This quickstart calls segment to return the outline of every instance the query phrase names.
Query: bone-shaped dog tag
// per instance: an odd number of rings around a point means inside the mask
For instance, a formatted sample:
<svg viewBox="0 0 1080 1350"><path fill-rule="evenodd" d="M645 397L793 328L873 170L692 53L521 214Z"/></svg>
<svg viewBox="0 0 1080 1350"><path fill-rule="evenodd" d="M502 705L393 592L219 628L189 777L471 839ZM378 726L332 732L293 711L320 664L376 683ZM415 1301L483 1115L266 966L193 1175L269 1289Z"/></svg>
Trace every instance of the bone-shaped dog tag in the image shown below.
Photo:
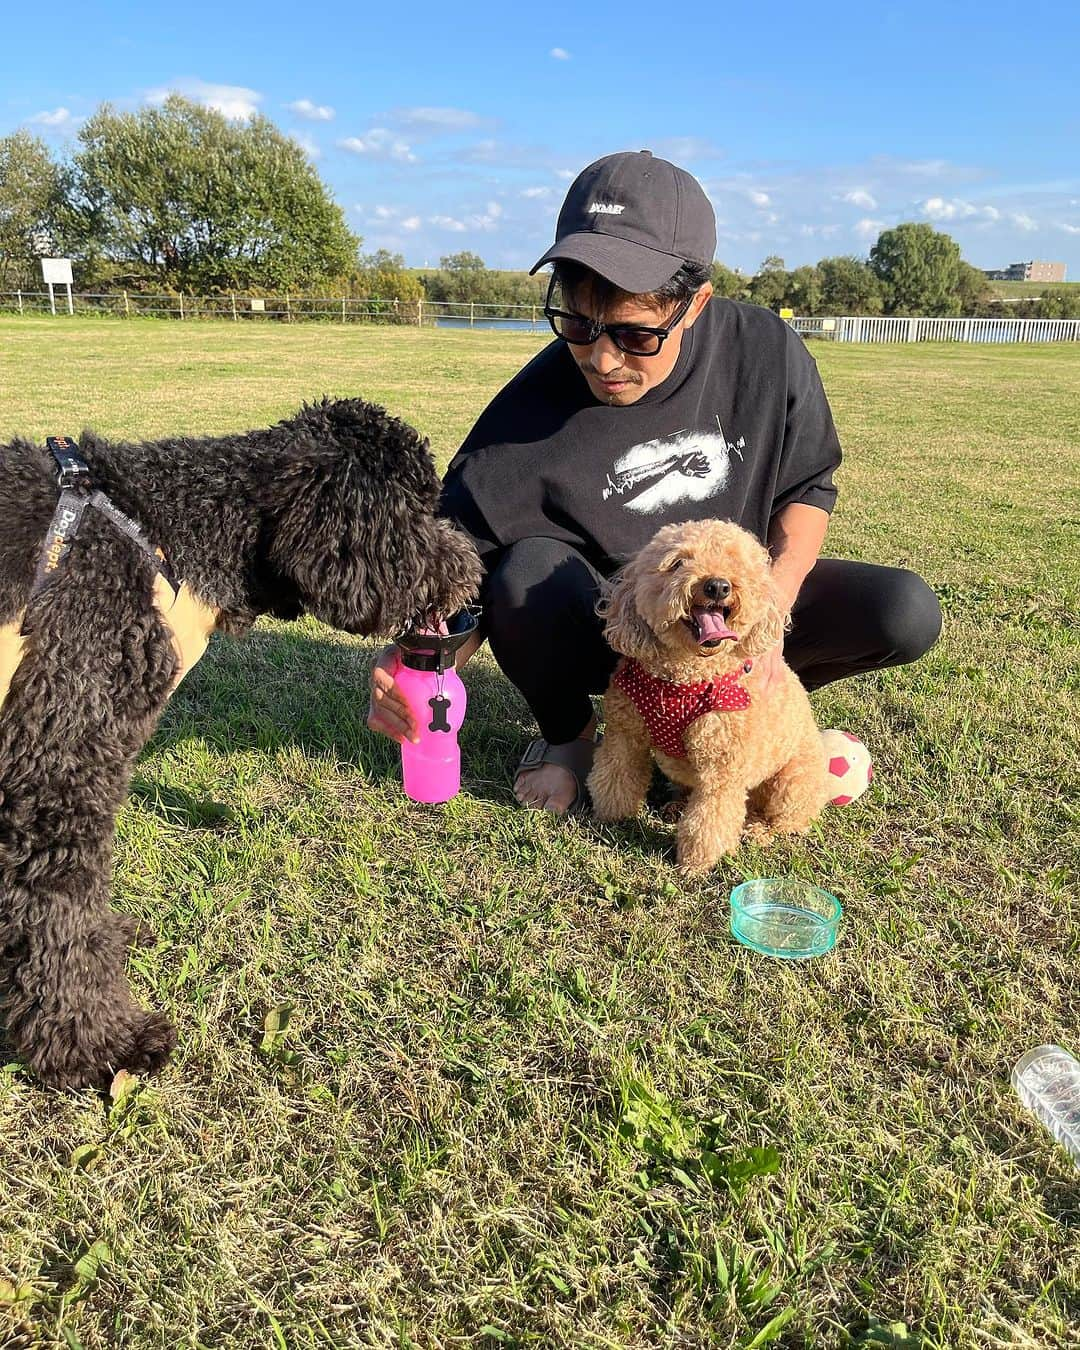
<svg viewBox="0 0 1080 1350"><path fill-rule="evenodd" d="M449 699L442 695L438 695L428 700L433 713L433 717L428 729L433 732L450 732L451 730L446 714L451 705Z"/></svg>

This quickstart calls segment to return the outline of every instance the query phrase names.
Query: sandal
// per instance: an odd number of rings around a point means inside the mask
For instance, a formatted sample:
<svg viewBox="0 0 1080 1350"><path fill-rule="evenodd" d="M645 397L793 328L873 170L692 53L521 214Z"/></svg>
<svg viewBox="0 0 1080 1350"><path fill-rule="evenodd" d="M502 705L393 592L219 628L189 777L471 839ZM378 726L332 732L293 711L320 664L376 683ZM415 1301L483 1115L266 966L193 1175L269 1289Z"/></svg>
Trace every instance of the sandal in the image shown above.
<svg viewBox="0 0 1080 1350"><path fill-rule="evenodd" d="M537 768L546 763L566 768L574 778L576 786L575 796L565 815L583 815L588 809L587 779L593 763L595 752L601 738L590 741L579 739L563 744L554 745L541 738L536 738L530 742L515 771L515 782L520 772Z"/></svg>

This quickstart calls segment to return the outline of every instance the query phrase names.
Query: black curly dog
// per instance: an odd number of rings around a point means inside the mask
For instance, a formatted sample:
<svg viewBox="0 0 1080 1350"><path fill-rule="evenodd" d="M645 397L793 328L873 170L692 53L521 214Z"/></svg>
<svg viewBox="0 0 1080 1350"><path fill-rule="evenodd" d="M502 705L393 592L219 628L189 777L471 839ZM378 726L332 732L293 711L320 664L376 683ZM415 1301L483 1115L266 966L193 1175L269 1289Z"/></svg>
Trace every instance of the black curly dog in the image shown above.
<svg viewBox="0 0 1080 1350"><path fill-rule="evenodd" d="M60 549L49 550L59 497L57 460L45 447L18 440L0 448L0 635L9 634L7 678L0 678L0 1009L13 1047L44 1084L63 1088L102 1086L115 1071L152 1072L165 1062L177 1039L169 1020L132 1002L123 964L135 923L110 909L113 826L136 760L183 670L173 633L161 618L153 551L137 545L101 509L87 509L68 552L35 590L38 566L57 564ZM361 400L322 401L270 429L208 439L169 439L142 444L110 443L86 431L77 446L89 470L88 483L137 525L224 632L242 635L262 613L289 620L305 613L346 632L363 635L401 631L418 612L454 613L475 595L480 573L473 546L435 515L439 484L427 446L412 428Z"/></svg>

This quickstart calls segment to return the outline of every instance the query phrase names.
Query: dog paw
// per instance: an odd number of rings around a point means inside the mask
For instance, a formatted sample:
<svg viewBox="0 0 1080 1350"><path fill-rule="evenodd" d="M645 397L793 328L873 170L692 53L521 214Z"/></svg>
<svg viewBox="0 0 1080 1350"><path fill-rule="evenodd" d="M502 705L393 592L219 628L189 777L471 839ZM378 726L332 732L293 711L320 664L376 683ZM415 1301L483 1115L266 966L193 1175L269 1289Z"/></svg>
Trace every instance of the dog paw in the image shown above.
<svg viewBox="0 0 1080 1350"><path fill-rule="evenodd" d="M761 847L766 847L773 843L776 837L774 829L766 822L762 820L755 820L747 823L743 831L743 838L745 842Z"/></svg>
<svg viewBox="0 0 1080 1350"><path fill-rule="evenodd" d="M116 914L115 919L115 925L123 944L127 946L143 949L147 949L156 945L157 939L155 932L143 921L132 915Z"/></svg>
<svg viewBox="0 0 1080 1350"><path fill-rule="evenodd" d="M118 1047L116 1062L112 1067L116 1070L125 1069L134 1074L147 1075L155 1073L164 1066L176 1044L177 1036L172 1024L162 1013L144 1013L131 1027L122 1048Z"/></svg>
<svg viewBox="0 0 1080 1350"><path fill-rule="evenodd" d="M708 873L719 860L719 856L714 856L702 851L678 846L676 859L678 870L686 877L699 877Z"/></svg>

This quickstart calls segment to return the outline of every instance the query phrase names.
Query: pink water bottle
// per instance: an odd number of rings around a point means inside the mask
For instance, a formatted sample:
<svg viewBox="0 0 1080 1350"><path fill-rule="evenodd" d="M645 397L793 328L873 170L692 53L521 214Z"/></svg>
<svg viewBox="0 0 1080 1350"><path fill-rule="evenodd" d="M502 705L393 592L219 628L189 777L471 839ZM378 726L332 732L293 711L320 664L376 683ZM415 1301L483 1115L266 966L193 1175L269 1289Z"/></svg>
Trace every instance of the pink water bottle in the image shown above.
<svg viewBox="0 0 1080 1350"><path fill-rule="evenodd" d="M398 639L402 664L394 680L414 713L420 742L402 742L401 749L404 791L413 801L440 804L452 798L460 789L460 750L457 737L466 712L466 691L453 666L455 653L476 627L476 615L464 610L435 632L433 626L416 627Z"/></svg>

